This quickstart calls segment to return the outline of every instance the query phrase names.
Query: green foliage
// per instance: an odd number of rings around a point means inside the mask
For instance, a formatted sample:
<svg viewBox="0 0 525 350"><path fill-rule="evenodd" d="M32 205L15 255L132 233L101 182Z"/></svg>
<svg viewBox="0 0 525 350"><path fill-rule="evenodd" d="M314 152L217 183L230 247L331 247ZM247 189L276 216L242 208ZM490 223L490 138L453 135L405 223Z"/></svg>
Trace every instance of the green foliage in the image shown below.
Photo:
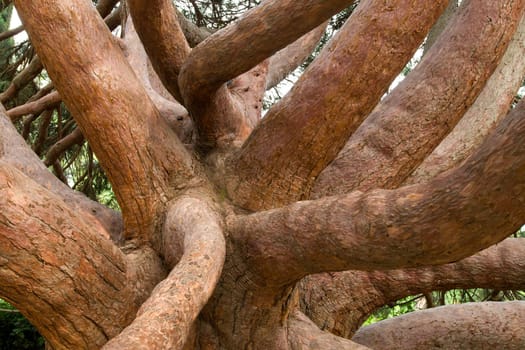
<svg viewBox="0 0 525 350"><path fill-rule="evenodd" d="M30 323L16 310L8 303L0 299L0 350L27 349L44 349L44 340Z"/></svg>

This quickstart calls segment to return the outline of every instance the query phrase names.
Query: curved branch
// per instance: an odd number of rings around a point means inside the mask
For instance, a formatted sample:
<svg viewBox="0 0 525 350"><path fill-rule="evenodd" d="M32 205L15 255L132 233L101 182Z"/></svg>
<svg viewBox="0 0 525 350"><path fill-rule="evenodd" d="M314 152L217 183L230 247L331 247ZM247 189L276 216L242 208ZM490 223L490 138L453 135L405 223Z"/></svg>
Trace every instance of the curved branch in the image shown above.
<svg viewBox="0 0 525 350"><path fill-rule="evenodd" d="M397 11L392 11L392 4L381 1L370 1L361 3L337 35L301 77L294 87L281 102L271 109L246 142L237 158L233 160L234 166L228 186L228 191L236 203L251 210L266 209L290 203L301 198L315 178L337 154L351 134L379 100L389 85L424 39L424 35L446 5L446 1L422 2L401 0L396 2Z"/></svg>
<svg viewBox="0 0 525 350"><path fill-rule="evenodd" d="M251 132L250 122L246 120L243 110L238 108L236 101L232 99L225 83L254 68L270 56L321 24L333 14L343 9L352 0L332 0L328 1L312 0L299 2L290 0L268 0L250 10L242 17L222 30L215 33L193 49L183 66L179 78L179 84L186 106L196 125L199 152L205 154L216 148L226 149L232 146L236 147L243 142Z"/></svg>
<svg viewBox="0 0 525 350"><path fill-rule="evenodd" d="M196 198L184 197L174 202L169 209L166 221L166 229L167 251L172 252L173 244L183 244L183 254L180 259L167 278L154 289L151 296L142 306L134 322L121 333L107 344L103 349L182 349L191 330L193 323L211 295L220 276L225 257L225 242L223 236L219 217L209 203ZM173 264L176 260L168 259Z"/></svg>
<svg viewBox="0 0 525 350"><path fill-rule="evenodd" d="M75 128L72 132L56 142L55 144L51 146L46 154L44 163L47 167L52 166L65 151L74 145L80 145L84 142L84 138L79 128Z"/></svg>
<svg viewBox="0 0 525 350"><path fill-rule="evenodd" d="M50 1L37 0L33 1L15 1L19 13L36 49L56 87L103 167L112 185L123 213L126 237L136 239L138 245L149 241L155 246L159 240L154 234L158 214L170 198L173 188L183 188L194 175L193 159L163 120L142 85L136 77L103 21L88 1L74 0L66 2L56 0ZM58 45L62 50L55 50Z"/></svg>
<svg viewBox="0 0 525 350"><path fill-rule="evenodd" d="M427 183L400 188L396 190L377 190L366 193L356 192L340 196L327 197L314 201L299 202L283 208L230 218L229 228L234 238L245 253L250 266L259 266L261 276L277 283L288 282L309 273L353 269L388 269L446 263L464 258L501 240L515 231L522 223L525 209L515 203L525 201L525 159L521 152L525 151L525 141L521 140L520 134L525 131L525 102L521 102L486 140L479 150L460 167Z"/></svg>
<svg viewBox="0 0 525 350"><path fill-rule="evenodd" d="M522 16L525 5L525 1L519 0L504 4L488 0L465 1L450 25L418 65L396 89L385 98L352 136L338 156L319 176L313 191L317 197L348 192L352 190L368 190L374 188L394 188L404 181L416 166L435 148L473 103L503 55Z"/></svg>
<svg viewBox="0 0 525 350"><path fill-rule="evenodd" d="M298 39L327 20L331 15L335 14L354 1L350 0L310 0L299 2L291 0L268 0L250 10L236 22L210 36L207 40L193 49L183 67L179 78L185 101L190 105L201 100L205 100L223 84L252 68L279 50Z"/></svg>
<svg viewBox="0 0 525 350"><path fill-rule="evenodd" d="M406 180L407 184L425 181L444 171L450 169L468 157L482 142L486 136L506 114L512 101L525 76L525 43L525 18L523 18L501 61L474 103L452 131Z"/></svg>
<svg viewBox="0 0 525 350"><path fill-rule="evenodd" d="M525 265L523 258L525 251L525 239L507 239L502 242L468 258L450 264L414 269L364 272L360 271L348 271L332 274L323 274L308 276L301 281L301 289L305 291L301 297L302 306L308 316L324 330L349 339L366 319L378 308L408 296L439 290L478 288L487 288L501 290L525 290Z"/></svg>
<svg viewBox="0 0 525 350"><path fill-rule="evenodd" d="M366 350L370 348L359 344L346 339L335 336L327 332L322 331L302 313L296 311L288 320L288 339L290 350L318 350L331 349L354 350Z"/></svg>
<svg viewBox="0 0 525 350"><path fill-rule="evenodd" d="M59 197L51 193L5 162L0 160L0 295L12 303L28 317L49 342L67 346L72 349L99 347L119 332L123 324L129 323L134 318L134 310L129 306L133 298L132 290L128 288L125 258L112 242L105 238L81 216L68 207Z"/></svg>
<svg viewBox="0 0 525 350"><path fill-rule="evenodd" d="M504 349L523 349L524 345L523 325L525 321L525 302L519 301L511 302L492 302L451 305L415 312L379 322L360 329L351 340L375 349L398 349L402 350L417 349L482 349L489 347L499 347L504 345Z"/></svg>
<svg viewBox="0 0 525 350"><path fill-rule="evenodd" d="M173 3L169 0L128 0L131 15L138 34L140 38L156 72L166 88L178 101L182 101L178 83L178 78L180 70L190 52L190 48L181 29Z"/></svg>

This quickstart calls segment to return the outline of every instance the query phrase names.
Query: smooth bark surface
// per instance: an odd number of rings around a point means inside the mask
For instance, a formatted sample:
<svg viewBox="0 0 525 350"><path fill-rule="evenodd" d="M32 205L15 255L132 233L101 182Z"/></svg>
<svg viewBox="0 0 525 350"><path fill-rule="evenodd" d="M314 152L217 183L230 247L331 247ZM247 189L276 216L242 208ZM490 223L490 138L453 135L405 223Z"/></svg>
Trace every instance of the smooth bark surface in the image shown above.
<svg viewBox="0 0 525 350"><path fill-rule="evenodd" d="M523 14L524 1L515 1L502 3L485 0L463 1L455 18L420 63L395 90L383 100L349 140L337 157L318 177L313 192L316 197L329 194L345 193L352 190L368 190L374 188L394 188L406 178L438 144L459 120L474 101L501 58ZM360 172L364 167L368 171Z"/></svg>
<svg viewBox="0 0 525 350"><path fill-rule="evenodd" d="M240 153L233 161L233 170L227 185L228 193L238 205L251 210L266 209L280 206L301 198L318 173L336 156L348 137L371 110L371 106L377 103L389 85L420 44L425 34L444 7L445 1L429 2L397 1L395 6L401 10L392 13L391 8L392 4L379 1L362 2L332 42L302 76L291 92L281 101L271 109L244 145ZM367 94L362 94L362 83L367 80ZM320 87L324 93L319 94Z"/></svg>
<svg viewBox="0 0 525 350"><path fill-rule="evenodd" d="M402 316L395 321L388 320L363 328L352 339L357 342L378 349L450 349L467 350L496 348L501 349L523 349L525 342L522 326L525 321L525 302L516 301L501 303L482 303L458 305L451 305Z"/></svg>

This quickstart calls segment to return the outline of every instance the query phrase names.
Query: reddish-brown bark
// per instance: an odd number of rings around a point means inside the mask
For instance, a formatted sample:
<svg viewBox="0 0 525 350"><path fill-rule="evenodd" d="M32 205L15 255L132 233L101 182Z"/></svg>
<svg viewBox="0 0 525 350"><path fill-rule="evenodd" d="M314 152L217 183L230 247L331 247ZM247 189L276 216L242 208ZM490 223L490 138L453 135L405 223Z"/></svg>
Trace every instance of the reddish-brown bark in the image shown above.
<svg viewBox="0 0 525 350"><path fill-rule="evenodd" d="M395 320L390 319L364 328L358 332L353 340L376 349L453 349L451 350L498 348L513 350L523 349L525 341L521 333L525 312L525 304L521 302L515 302L497 303L494 302L458 305L451 305L402 316Z"/></svg>
<svg viewBox="0 0 525 350"><path fill-rule="evenodd" d="M378 308L396 301L404 297L439 290L482 288L501 290L523 290L525 286L525 271L522 257L525 252L525 239L508 239L473 256L452 264L413 269L368 272L360 271L347 271L340 273L325 274L308 276L301 281L301 289L305 291L301 298L302 307L313 321L323 329L349 339L366 319Z"/></svg>
<svg viewBox="0 0 525 350"><path fill-rule="evenodd" d="M410 1L400 1L395 4L400 10L392 13L391 4L378 1L370 1L360 5L332 43L307 70L287 96L270 110L256 130L251 135L236 158L232 162L232 171L227 186L229 194L238 205L253 210L275 207L300 199L315 178L337 154L349 136L379 100L389 85L423 40L425 34L447 3L443 1L421 3ZM362 92L363 81L366 81L367 89L366 95ZM337 99L344 94L345 100Z"/></svg>
<svg viewBox="0 0 525 350"><path fill-rule="evenodd" d="M15 0L34 47L54 82L33 97L36 101L55 87L106 171L122 210L122 217L74 192L52 176L24 142L1 110L0 121L0 296L18 306L47 338L53 348L164 349L359 349L364 347L319 329L300 311L300 305L318 322L326 322L328 330L349 336L371 310L406 293L458 286L521 286L520 261L508 267L515 255L505 253L510 244L517 255L522 244L506 243L455 264L429 267L462 259L504 238L523 223L525 194L524 122L525 101L516 107L463 165L426 183L389 190L350 193L293 203L308 193L309 187L379 100L387 86L416 49L448 1L364 1L289 95L261 121L261 97L268 84L296 65L320 35L321 27L307 34L352 1L266 1L228 27L209 36L190 52L188 41L199 42L206 34L194 28L184 38L182 20L169 2L131 1L131 11L146 50L163 84L152 70L142 45L126 21L126 4L109 16L122 15L123 40L113 38L91 2L84 0ZM477 69L462 73L447 69L429 53L423 76L432 70L434 80L414 78L417 84L464 88L455 96L439 90L432 97L448 106L436 109L435 120L456 120L479 92L502 54L523 11L524 1L493 2L464 0L459 22L448 29L449 42L433 45L446 61ZM332 288L354 282L345 292L363 298L352 303L350 321L340 329L335 324L350 297L344 293L334 316L314 312L316 297L310 288L324 281L331 298L338 297ZM186 113L165 90L165 86L183 102L196 124L197 138L185 138L184 133L172 131L170 120ZM316 272L345 270L355 268L370 272L347 271L332 278L312 277L297 286L298 279ZM442 125L429 123L435 142L444 136ZM395 166L413 168L413 157L399 157ZM101 1L98 10L108 15L116 2ZM382 184L380 175L370 172L370 189ZM485 333L486 339L504 341L505 333ZM368 328L355 337L363 341L375 337ZM443 83L447 76L466 80L467 84ZM365 176L372 167L356 165L358 176ZM462 323L469 327L478 323L482 313ZM406 175L396 176L389 186L397 188ZM51 165L66 180L56 157ZM381 125L372 112L365 123ZM40 117L42 136L50 119ZM410 129L399 127L399 137L410 135ZM395 90L410 90L415 85L404 83ZM27 118L25 126L27 136L34 118ZM44 136L36 139L35 150L42 147ZM467 66L466 51L477 64ZM377 272L377 268L405 268L401 270ZM469 340L459 335L457 342L468 345ZM496 278L502 270L508 271L504 279ZM387 97L379 106L388 105L393 97ZM255 213L246 211L277 207ZM398 94L410 97L414 90Z"/></svg>
<svg viewBox="0 0 525 350"><path fill-rule="evenodd" d="M396 89L383 100L349 140L337 157L318 177L313 191L316 197L355 190L368 190L374 188L394 188L408 176L439 143L472 104L502 56L523 14L524 1L515 1L505 4L486 0L464 1L455 18L419 64ZM366 168L367 172L360 172L361 168Z"/></svg>

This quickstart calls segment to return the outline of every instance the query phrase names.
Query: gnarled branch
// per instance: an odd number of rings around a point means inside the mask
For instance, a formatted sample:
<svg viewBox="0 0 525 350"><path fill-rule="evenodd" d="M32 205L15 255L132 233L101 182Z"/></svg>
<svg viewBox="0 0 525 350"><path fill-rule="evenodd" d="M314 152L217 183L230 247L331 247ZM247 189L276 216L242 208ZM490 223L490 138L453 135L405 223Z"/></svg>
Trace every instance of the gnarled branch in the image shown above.
<svg viewBox="0 0 525 350"><path fill-rule="evenodd" d="M182 349L191 330L193 323L213 291L220 275L225 257L225 244L219 218L208 202L199 199L188 197L177 198L168 211L165 230L166 250L170 253L178 251L175 246L182 245L182 256L167 278L154 289L151 296L141 307L134 322L121 333L107 344L103 349ZM179 259L167 259L173 264Z"/></svg>
<svg viewBox="0 0 525 350"><path fill-rule="evenodd" d="M230 219L229 226L233 238L245 253L250 266L256 266L262 278L279 283L288 282L309 273L353 269L380 269L412 267L456 261L500 241L520 227L525 211L519 203L525 200L524 184L525 174L525 159L520 155L525 149L525 143L520 136L525 129L525 102L522 102L510 113L473 156L460 167L425 184L409 186L393 190L377 190L366 193L356 192L340 196L327 197L313 201L300 202L281 208L244 216L237 216Z"/></svg>

